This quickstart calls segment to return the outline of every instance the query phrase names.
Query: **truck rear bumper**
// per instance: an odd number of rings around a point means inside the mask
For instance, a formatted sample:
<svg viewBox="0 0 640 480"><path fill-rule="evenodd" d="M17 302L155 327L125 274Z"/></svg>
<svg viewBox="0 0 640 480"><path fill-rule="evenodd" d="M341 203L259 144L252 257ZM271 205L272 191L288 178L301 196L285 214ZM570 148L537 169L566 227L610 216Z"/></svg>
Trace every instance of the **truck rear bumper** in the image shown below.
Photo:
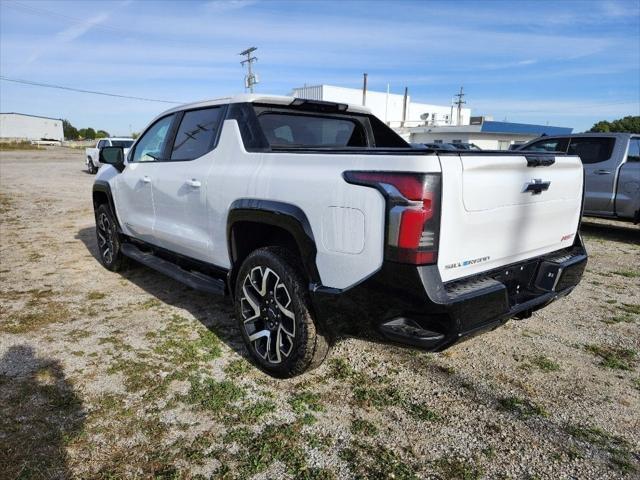
<svg viewBox="0 0 640 480"><path fill-rule="evenodd" d="M446 283L442 283L437 266L414 266L385 262L381 270L355 287L342 291L324 288L312 288L311 294L316 314L328 329L350 335L366 335L376 330L384 339L433 351L442 350L457 342L501 325L513 317L526 318L533 312L570 293L579 282L587 263L586 251L579 239L573 247L466 278Z"/></svg>

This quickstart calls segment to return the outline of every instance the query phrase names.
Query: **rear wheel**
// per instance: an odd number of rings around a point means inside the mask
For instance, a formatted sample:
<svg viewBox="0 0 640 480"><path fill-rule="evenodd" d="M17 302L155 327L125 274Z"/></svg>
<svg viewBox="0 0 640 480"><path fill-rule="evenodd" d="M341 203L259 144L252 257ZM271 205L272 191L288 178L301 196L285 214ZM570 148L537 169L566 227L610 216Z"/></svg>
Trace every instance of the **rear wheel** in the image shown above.
<svg viewBox="0 0 640 480"><path fill-rule="evenodd" d="M90 156L88 159L88 171L90 174L94 174L97 173L98 169L94 164Z"/></svg>
<svg viewBox="0 0 640 480"><path fill-rule="evenodd" d="M245 343L252 357L261 368L272 375L280 377L291 377L300 374L321 364L328 352L329 346L327 339L319 329L312 313L307 285L296 257L286 249L279 247L269 247L256 250L250 254L242 264L235 284L235 311Z"/></svg>
<svg viewBox="0 0 640 480"><path fill-rule="evenodd" d="M118 233L115 219L108 205L101 204L96 211L96 228L98 252L102 264L106 268L112 271L120 271L125 265L125 258L122 254L120 248L121 244L120 237Z"/></svg>

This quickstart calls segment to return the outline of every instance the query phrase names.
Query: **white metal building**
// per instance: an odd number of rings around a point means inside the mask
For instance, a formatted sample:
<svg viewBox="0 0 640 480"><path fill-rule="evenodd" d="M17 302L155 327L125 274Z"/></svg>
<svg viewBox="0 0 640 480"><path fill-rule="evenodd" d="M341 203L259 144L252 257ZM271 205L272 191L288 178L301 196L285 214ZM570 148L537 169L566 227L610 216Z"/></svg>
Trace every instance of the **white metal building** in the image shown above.
<svg viewBox="0 0 640 480"><path fill-rule="evenodd" d="M10 112L8 113L0 113L0 139L4 141L14 141L51 140L64 141L62 120L53 118Z"/></svg>
<svg viewBox="0 0 640 480"><path fill-rule="evenodd" d="M457 111L454 107L413 102L408 95L405 127L423 125L457 125ZM404 103L404 95L367 90L365 106L372 109L372 113L392 127L398 127L402 126ZM316 100L323 100L343 103L362 104L363 94L362 89L347 88L329 85L318 85L316 86L306 86L293 89L290 95L295 97ZM461 108L461 125L469 125L471 110L467 108Z"/></svg>

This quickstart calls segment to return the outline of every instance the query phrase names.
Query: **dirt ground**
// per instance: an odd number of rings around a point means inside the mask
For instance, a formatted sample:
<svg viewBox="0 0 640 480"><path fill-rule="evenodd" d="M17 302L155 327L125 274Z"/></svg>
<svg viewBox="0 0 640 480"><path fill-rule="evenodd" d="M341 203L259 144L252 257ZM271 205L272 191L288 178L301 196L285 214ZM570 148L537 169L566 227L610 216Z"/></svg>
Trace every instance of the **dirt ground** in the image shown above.
<svg viewBox="0 0 640 480"><path fill-rule="evenodd" d="M637 478L640 474L640 378L638 354L640 347L640 229L630 224L589 220L582 227L591 258L583 281L572 294L523 321L512 320L503 327L435 355L355 338L339 341L322 368L287 382L270 378L248 363L229 302L193 291L139 265L121 274L108 272L97 261L91 198L92 176L85 172L82 152L57 147L44 151L0 152L0 478L428 478L451 479L502 478L535 479Z"/></svg>

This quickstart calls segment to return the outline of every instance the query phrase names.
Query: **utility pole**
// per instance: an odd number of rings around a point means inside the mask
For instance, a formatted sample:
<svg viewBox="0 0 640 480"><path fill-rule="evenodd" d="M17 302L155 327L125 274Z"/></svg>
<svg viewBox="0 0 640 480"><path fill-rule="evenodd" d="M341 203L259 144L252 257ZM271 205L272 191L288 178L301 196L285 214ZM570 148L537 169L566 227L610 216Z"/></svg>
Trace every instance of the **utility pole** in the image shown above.
<svg viewBox="0 0 640 480"><path fill-rule="evenodd" d="M367 79L368 75L367 73L363 73L363 90L362 105L365 106L366 106L366 102L367 86Z"/></svg>
<svg viewBox="0 0 640 480"><path fill-rule="evenodd" d="M454 102L457 106L457 125L461 125L462 121L462 105L467 103L463 99L465 95L463 92L463 88L461 85L460 90L460 92L454 96L458 98L459 99Z"/></svg>
<svg viewBox="0 0 640 480"><path fill-rule="evenodd" d="M401 127L404 127L406 122L407 111L408 107L408 87L405 87L404 93L403 104L403 111L402 116Z"/></svg>
<svg viewBox="0 0 640 480"><path fill-rule="evenodd" d="M252 64L257 61L257 57L251 55L258 47L251 47L238 54L242 56L246 56L245 60L241 61L241 66L247 65L248 71L247 75L245 77L245 91L248 89L250 93L254 93L254 85L259 82L257 75L252 72Z"/></svg>

